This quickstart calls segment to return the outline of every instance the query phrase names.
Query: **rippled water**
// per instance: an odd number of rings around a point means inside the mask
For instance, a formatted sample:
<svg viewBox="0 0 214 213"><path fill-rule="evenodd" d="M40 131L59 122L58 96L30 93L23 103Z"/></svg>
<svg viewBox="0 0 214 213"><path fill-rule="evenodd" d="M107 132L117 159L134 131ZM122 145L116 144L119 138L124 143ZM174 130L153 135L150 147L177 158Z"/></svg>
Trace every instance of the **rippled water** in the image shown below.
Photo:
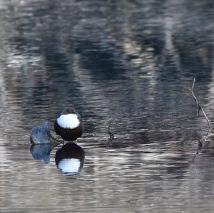
<svg viewBox="0 0 214 213"><path fill-rule="evenodd" d="M197 108L190 91L194 77L196 77L195 93L207 113L212 126L214 105L213 67L214 29L214 5L212 1L161 1L156 0L80 1L64 1L16 0L6 1L0 0L0 114L0 212L152 212L213 212L214 181L212 132L201 153L195 157L199 138L206 133L207 124L202 115L197 118ZM73 104L81 115L84 123L84 136L76 141L85 152L84 165L79 175L71 176L63 175L55 164L55 154L63 145L42 148L45 158L41 161L41 156L30 145L30 129L48 120L52 125L57 112Z"/></svg>

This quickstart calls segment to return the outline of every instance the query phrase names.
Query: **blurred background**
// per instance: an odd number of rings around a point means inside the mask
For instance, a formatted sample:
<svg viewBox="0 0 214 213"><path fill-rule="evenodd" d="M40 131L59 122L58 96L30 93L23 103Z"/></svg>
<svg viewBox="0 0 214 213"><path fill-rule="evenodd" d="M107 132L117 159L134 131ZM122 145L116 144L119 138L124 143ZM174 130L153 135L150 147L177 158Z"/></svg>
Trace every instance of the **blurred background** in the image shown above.
<svg viewBox="0 0 214 213"><path fill-rule="evenodd" d="M195 92L199 101L205 110L212 126L214 105L214 79L213 75L214 59L214 2L210 0L201 1L197 0L182 1L168 0L161 1L155 0L92 0L12 0L8 1L0 0L0 152L0 212L158 212L212 212L214 207L213 201L214 191L214 170L211 165L214 160L212 136L200 154L195 157L199 139L206 134L207 124L202 114L197 117L197 107L191 94L192 81L196 77ZM51 151L49 165L33 159L30 148L30 132L32 128L47 120L53 123L56 113L73 104L82 117L84 124L84 135L76 142L85 150L85 160L83 168L79 175L75 177L64 176L57 170L54 159L57 147ZM114 140L110 141L109 131L114 134Z"/></svg>

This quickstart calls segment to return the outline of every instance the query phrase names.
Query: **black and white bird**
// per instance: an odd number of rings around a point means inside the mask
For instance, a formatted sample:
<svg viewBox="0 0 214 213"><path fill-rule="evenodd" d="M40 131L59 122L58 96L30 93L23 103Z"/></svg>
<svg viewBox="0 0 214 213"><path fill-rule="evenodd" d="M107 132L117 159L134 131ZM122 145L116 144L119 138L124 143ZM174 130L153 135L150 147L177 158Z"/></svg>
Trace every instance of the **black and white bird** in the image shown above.
<svg viewBox="0 0 214 213"><path fill-rule="evenodd" d="M84 162L85 153L83 149L75 143L73 142L69 142L67 143L59 149L57 151L55 157L55 162L57 167L60 171L66 175L77 175L81 170L83 166Z"/></svg>
<svg viewBox="0 0 214 213"><path fill-rule="evenodd" d="M77 113L76 112L74 108L72 106L72 108L64 110L57 118L55 121L54 125L54 129L57 135L60 135L62 138L63 139L67 141L74 141L81 136L83 131L83 127L81 119L79 114Z"/></svg>

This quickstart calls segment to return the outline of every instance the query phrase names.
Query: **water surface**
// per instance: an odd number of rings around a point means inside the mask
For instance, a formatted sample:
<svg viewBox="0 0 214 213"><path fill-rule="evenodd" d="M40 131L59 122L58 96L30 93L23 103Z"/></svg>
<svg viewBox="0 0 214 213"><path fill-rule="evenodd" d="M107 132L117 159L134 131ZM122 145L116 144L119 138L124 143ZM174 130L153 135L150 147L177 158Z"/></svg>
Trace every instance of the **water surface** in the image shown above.
<svg viewBox="0 0 214 213"><path fill-rule="evenodd" d="M196 78L195 93L206 111L210 121L214 120L213 112L214 108L213 66L214 6L212 1L156 1L150 0L120 1L69 1L19 0L7 1L0 0L0 112L0 212L156 212L212 212L214 207L213 201L214 191L213 146L211 137L202 152L195 157L198 141L206 132L207 124L202 115L197 118L197 108L190 91L194 77ZM84 135L76 142L85 150L85 159L83 168L78 176L65 176L55 166L55 153L61 146L54 147L50 153L50 159L37 160L33 159L30 141L30 132L32 128L47 120L53 123L57 112L73 104L81 115L84 122ZM111 141L109 131L115 136Z"/></svg>

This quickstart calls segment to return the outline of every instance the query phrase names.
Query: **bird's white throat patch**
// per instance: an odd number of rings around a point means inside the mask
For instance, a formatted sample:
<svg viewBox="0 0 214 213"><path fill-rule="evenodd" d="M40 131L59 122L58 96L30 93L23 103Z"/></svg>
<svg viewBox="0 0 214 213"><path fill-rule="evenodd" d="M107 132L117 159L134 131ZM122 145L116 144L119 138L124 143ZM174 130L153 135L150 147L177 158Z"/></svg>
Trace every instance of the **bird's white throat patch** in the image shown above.
<svg viewBox="0 0 214 213"><path fill-rule="evenodd" d="M73 129L79 126L80 122L77 115L75 114L63 114L65 115L61 115L58 119L57 117L57 122L60 127L65 128Z"/></svg>

